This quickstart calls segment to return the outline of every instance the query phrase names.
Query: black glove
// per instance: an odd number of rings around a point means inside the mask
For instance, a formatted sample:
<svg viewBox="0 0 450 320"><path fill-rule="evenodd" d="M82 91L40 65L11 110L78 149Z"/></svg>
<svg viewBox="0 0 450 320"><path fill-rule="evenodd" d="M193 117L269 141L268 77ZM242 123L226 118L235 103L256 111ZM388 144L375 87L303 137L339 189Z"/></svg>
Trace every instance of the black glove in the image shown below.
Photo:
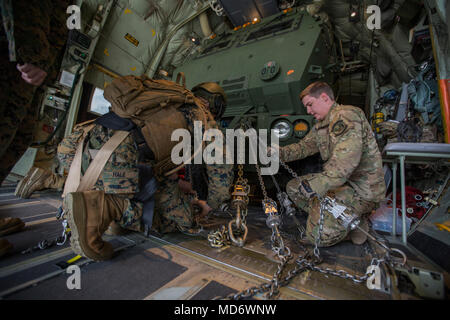
<svg viewBox="0 0 450 320"><path fill-rule="evenodd" d="M301 194L302 194L308 199L310 199L317 196L317 195L312 189L307 180L302 180L299 186L299 190Z"/></svg>

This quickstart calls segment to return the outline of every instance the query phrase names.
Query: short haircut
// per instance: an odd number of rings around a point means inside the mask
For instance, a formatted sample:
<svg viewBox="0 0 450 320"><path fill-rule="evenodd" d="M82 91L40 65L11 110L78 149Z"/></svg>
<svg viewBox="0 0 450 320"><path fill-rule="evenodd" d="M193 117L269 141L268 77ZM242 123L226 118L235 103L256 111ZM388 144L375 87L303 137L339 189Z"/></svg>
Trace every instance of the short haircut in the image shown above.
<svg viewBox="0 0 450 320"><path fill-rule="evenodd" d="M303 100L304 97L308 95L317 98L323 93L327 94L331 100L335 100L334 94L332 89L327 83L323 82L315 82L311 84L308 87L302 91L300 95L300 100Z"/></svg>

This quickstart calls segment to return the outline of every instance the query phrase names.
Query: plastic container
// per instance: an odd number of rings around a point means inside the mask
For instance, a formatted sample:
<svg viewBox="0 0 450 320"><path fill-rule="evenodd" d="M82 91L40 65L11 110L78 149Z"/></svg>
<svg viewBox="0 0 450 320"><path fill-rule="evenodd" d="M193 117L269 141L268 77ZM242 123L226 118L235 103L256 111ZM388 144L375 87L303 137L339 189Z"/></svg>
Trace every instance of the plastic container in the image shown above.
<svg viewBox="0 0 450 320"><path fill-rule="evenodd" d="M392 215L392 206L389 206L385 203L381 203L379 208L368 218L372 222L372 226L374 230L381 231L389 233L392 233L393 218ZM402 224L401 209L397 208L396 232L397 236L402 234ZM406 232L409 231L412 223L412 219L406 217Z"/></svg>

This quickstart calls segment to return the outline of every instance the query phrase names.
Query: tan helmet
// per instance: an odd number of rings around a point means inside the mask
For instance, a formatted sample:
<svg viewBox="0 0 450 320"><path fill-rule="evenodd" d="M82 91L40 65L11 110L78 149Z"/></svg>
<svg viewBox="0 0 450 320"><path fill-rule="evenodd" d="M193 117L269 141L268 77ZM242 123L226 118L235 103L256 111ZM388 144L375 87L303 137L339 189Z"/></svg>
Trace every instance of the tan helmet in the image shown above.
<svg viewBox="0 0 450 320"><path fill-rule="evenodd" d="M199 89L202 89L206 91L211 94L220 94L224 100L225 104L227 103L227 98L225 92L222 87L215 82L203 82L193 87L191 91L194 92Z"/></svg>

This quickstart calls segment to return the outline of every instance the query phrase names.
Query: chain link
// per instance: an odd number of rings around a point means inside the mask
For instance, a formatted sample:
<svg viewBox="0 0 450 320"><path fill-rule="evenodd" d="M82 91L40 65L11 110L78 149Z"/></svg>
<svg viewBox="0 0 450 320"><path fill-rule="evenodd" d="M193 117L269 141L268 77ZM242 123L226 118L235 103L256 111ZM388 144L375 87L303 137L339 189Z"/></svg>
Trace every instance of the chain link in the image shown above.
<svg viewBox="0 0 450 320"><path fill-rule="evenodd" d="M300 266L302 266L312 271L314 271L319 272L323 274L327 274L331 275L345 279L347 279L359 284L360 283L366 282L369 277L374 273L372 272L368 273L368 272L363 276L353 275L349 273L344 270L336 270L329 268L321 268L312 263L305 259L301 259L296 261L296 263Z"/></svg>
<svg viewBox="0 0 450 320"><path fill-rule="evenodd" d="M53 239L47 240L49 239L45 239L41 241L35 246L34 246L22 251L21 253L24 254L30 253L39 250L44 250L52 247L56 245L59 246L63 246L67 241L67 240L70 236L70 229L68 225L67 219L64 219L65 213L65 212L59 209L57 213L57 218L58 220L62 219L62 223L63 229L61 236L59 236Z"/></svg>
<svg viewBox="0 0 450 320"><path fill-rule="evenodd" d="M319 247L322 233L323 233L324 212L324 206L323 202L321 202L320 207L320 216L318 228L318 234L316 238L315 239L315 243L314 254L317 259L320 259L320 254Z"/></svg>
<svg viewBox="0 0 450 320"><path fill-rule="evenodd" d="M248 184L248 180L243 177L243 166L241 163L238 167L238 177L234 186L233 199L231 204L234 209L236 209L236 218L229 221L228 230L225 226L221 226L219 230L210 232L208 236L208 241L211 247L220 248L230 243L230 242L240 247L244 246L248 232L248 228L246 224L246 220L248 213L248 208L250 188Z"/></svg>
<svg viewBox="0 0 450 320"><path fill-rule="evenodd" d="M216 248L221 248L226 245L230 245L230 240L226 228L223 224L218 231L212 232L208 234L208 241L211 247Z"/></svg>
<svg viewBox="0 0 450 320"><path fill-rule="evenodd" d="M272 228L271 242L272 248L280 261L274 274L271 281L248 289L236 294L229 295L224 299L232 299L236 300L244 298L248 298L260 293L264 293L268 292L267 296L270 300L279 293L279 288L288 284L290 280L300 273L309 270L331 275L352 281L359 284L367 281L368 278L374 274L374 271L368 271L372 269L368 267L366 273L362 276L350 274L344 270L336 270L329 268L322 268L318 267L322 262L319 247L324 224L325 201L318 196L316 197L320 202L320 216L318 228L318 234L315 240L313 254L314 258L309 259L299 256L296 261L296 265L294 269L288 272L287 276L282 278L283 271L288 263L292 258L291 252L289 248L285 246L282 238L278 229L279 222L275 202L269 198L264 184L259 165L255 164L257 170L259 183L264 196L263 207L268 217L266 222L268 226ZM285 163L280 159L281 165L296 179L300 182L300 177ZM371 266L378 266L382 263L388 262L388 259L381 259L373 258L371 262ZM222 232L217 231L215 234L220 241L224 242L225 236L225 232L222 228ZM280 210L284 213L281 191L275 181L275 184L279 190L278 196L281 206ZM406 257L402 251L396 250L404 256L404 265L406 262ZM242 174L240 174L238 180L242 178ZM383 244L382 247L387 248ZM378 245L381 242L377 241Z"/></svg>
<svg viewBox="0 0 450 320"><path fill-rule="evenodd" d="M272 228L271 242L272 244L272 250L277 256L280 261L276 270L270 283L270 288L267 296L270 300L279 293L280 279L282 273L286 265L292 257L290 248L285 246L282 236L280 234L278 227L281 221L280 217L276 208L276 202L269 198L266 190L259 165L255 164L261 189L264 195L263 206L268 217L266 221L267 226ZM281 201L281 208L283 208L283 204Z"/></svg>

